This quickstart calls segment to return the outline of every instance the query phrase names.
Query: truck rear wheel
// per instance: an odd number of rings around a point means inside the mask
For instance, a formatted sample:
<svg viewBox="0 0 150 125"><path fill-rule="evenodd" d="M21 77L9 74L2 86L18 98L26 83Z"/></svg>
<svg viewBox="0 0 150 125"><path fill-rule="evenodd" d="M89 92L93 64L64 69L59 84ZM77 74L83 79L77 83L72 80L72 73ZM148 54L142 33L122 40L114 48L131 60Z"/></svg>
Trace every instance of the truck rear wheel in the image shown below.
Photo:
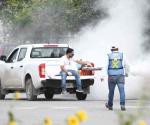
<svg viewBox="0 0 150 125"><path fill-rule="evenodd" d="M80 100L85 100L87 96L88 95L83 93L77 92L76 95L77 99Z"/></svg>
<svg viewBox="0 0 150 125"><path fill-rule="evenodd" d="M5 98L5 94L2 93L2 88L0 83L0 100L4 100Z"/></svg>
<svg viewBox="0 0 150 125"><path fill-rule="evenodd" d="M53 99L54 93L50 91L52 90L48 89L44 92L44 94L46 99L49 100Z"/></svg>
<svg viewBox="0 0 150 125"><path fill-rule="evenodd" d="M32 82L32 81L31 77L30 79L27 79L26 82L25 86L27 98L29 101L33 101L37 99L37 95L33 92L35 92L35 89Z"/></svg>

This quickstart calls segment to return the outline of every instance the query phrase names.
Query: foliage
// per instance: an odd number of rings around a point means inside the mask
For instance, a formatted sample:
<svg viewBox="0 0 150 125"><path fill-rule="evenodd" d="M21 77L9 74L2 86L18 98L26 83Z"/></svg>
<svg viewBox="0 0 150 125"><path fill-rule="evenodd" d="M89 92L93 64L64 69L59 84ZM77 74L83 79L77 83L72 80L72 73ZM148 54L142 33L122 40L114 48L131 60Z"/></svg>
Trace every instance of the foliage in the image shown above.
<svg viewBox="0 0 150 125"><path fill-rule="evenodd" d="M67 36L68 38L68 34L73 34L80 31L81 28L86 25L90 23L91 24L97 24L95 23L99 21L99 19L104 17L105 13L102 7L100 10L94 8L97 1L98 0L3 0L2 4L0 6L0 17L3 22L5 26L6 31L4 32L8 33L9 32L11 38L16 38L16 40L20 40L27 41L27 40L34 41L39 41L41 42L49 40L54 38L56 40L61 38L62 37Z"/></svg>

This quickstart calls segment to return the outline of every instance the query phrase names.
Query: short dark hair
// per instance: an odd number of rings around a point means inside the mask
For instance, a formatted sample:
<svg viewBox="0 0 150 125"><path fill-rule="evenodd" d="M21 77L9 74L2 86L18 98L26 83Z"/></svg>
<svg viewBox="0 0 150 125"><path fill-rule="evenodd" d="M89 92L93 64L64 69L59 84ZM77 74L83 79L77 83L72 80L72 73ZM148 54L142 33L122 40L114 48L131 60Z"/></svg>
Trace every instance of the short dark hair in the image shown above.
<svg viewBox="0 0 150 125"><path fill-rule="evenodd" d="M72 53L74 50L75 49L69 48L68 48L66 52L66 54Z"/></svg>
<svg viewBox="0 0 150 125"><path fill-rule="evenodd" d="M120 49L114 46L112 46L111 51L118 51Z"/></svg>

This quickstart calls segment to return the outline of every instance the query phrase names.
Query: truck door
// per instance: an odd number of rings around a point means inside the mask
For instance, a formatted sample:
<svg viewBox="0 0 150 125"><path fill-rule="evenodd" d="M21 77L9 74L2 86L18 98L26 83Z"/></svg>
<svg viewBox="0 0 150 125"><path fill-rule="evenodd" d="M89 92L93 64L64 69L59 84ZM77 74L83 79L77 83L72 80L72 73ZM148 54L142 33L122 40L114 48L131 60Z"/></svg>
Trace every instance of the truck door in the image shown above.
<svg viewBox="0 0 150 125"><path fill-rule="evenodd" d="M19 52L17 60L14 64L14 71L13 71L15 75L13 79L14 79L14 84L16 88L23 88L24 74L24 70L25 58L27 50L27 48L21 48Z"/></svg>
<svg viewBox="0 0 150 125"><path fill-rule="evenodd" d="M16 61L17 56L18 54L19 48L18 48L14 50L10 55L6 61L6 69L4 73L4 84L5 82L4 87L9 88L15 87L14 82L15 75L14 72L14 64Z"/></svg>

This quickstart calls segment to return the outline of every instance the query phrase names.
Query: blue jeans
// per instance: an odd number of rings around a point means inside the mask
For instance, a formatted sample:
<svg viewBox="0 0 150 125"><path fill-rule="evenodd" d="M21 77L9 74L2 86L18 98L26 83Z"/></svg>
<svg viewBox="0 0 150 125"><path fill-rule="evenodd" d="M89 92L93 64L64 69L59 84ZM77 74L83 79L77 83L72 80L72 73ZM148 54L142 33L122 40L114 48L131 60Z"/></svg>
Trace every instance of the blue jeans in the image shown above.
<svg viewBox="0 0 150 125"><path fill-rule="evenodd" d="M76 85L77 89L81 89L82 88L81 84L81 80L79 75L77 71L73 70L68 70L66 71L73 73L71 74L75 77L76 83ZM60 72L61 77L62 81L61 79L61 86L63 90L66 90L66 82L67 74L63 71Z"/></svg>
<svg viewBox="0 0 150 125"><path fill-rule="evenodd" d="M109 76L108 79L108 86L109 90L108 99L108 104L111 108L113 106L114 92L116 85L117 85L119 90L120 96L120 105L125 105L125 92L124 88L125 82L125 77L122 75L118 75L120 76Z"/></svg>

